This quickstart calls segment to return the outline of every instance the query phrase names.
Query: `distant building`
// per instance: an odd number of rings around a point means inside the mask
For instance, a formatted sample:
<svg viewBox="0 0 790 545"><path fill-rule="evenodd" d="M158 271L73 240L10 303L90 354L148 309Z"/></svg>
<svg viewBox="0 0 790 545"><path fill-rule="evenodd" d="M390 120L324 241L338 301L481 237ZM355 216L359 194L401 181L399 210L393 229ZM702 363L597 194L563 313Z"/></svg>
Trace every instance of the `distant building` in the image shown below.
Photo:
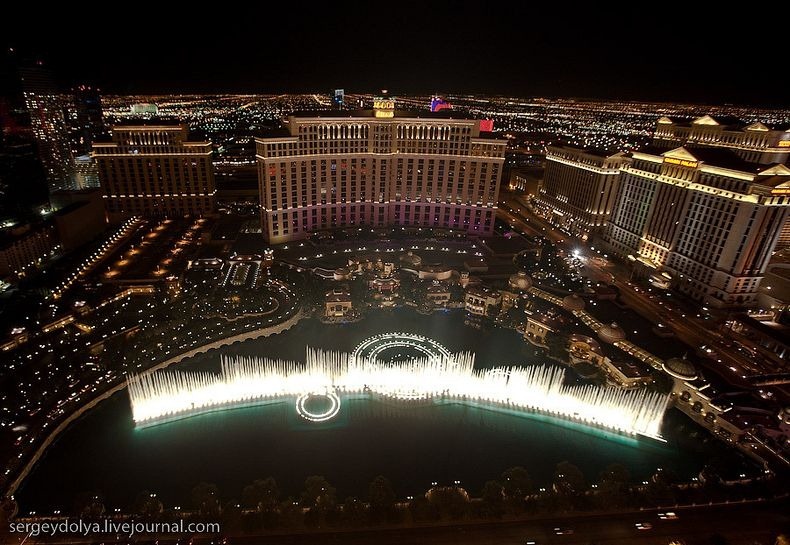
<svg viewBox="0 0 790 545"><path fill-rule="evenodd" d="M47 69L40 65L20 69L24 101L30 116L31 125L37 144L39 157L44 169L50 193L60 190L74 189L74 160L70 145L69 130L66 119L66 113L69 103L68 97L58 92Z"/></svg>
<svg viewBox="0 0 790 545"><path fill-rule="evenodd" d="M758 299L758 307L762 309L773 309L790 308L790 250L786 249L782 252L775 252L771 261L766 269L765 275L760 284Z"/></svg>
<svg viewBox="0 0 790 545"><path fill-rule="evenodd" d="M117 126L112 128L112 143L93 143L93 155L99 167L99 179L104 193L106 210L111 221L116 222L135 215L151 217L181 217L189 215L203 215L212 213L215 207L215 185L213 165L211 159L212 151L210 142L197 142L187 141L187 126Z"/></svg>
<svg viewBox="0 0 790 545"><path fill-rule="evenodd" d="M130 110L133 115L141 116L145 117L149 117L158 115L158 108L157 104L151 103L140 103L131 105Z"/></svg>
<svg viewBox="0 0 790 545"><path fill-rule="evenodd" d="M547 150L544 180L534 204L537 211L552 223L574 235L584 239L605 226L609 219L615 206L615 198L620 177L620 168L630 160L623 153L607 154L567 147L550 146Z"/></svg>
<svg viewBox="0 0 790 545"><path fill-rule="evenodd" d="M745 161L768 165L776 163L787 164L790 157L790 128L771 128L760 122L748 124L723 124L707 114L689 123L676 122L666 117L660 118L657 123L653 143L658 148L669 149L683 146L692 151L697 147L710 147L730 149ZM790 220L785 225L777 245L777 249L790 247Z"/></svg>
<svg viewBox="0 0 790 545"><path fill-rule="evenodd" d="M788 364L790 360L790 325L781 322L776 319L782 317L782 311L760 315L736 314L731 316L725 324L728 329L735 333L731 336L737 341L739 346L759 355L763 358L768 360L779 369L785 372L789 369Z"/></svg>
<svg viewBox="0 0 790 545"><path fill-rule="evenodd" d="M534 197L538 196L542 181L541 179L543 174L542 169L533 169L512 168L509 173L508 188L511 191L515 191L522 192ZM535 170L541 170L541 175L536 175Z"/></svg>
<svg viewBox="0 0 790 545"><path fill-rule="evenodd" d="M649 149L632 153L631 162L623 166L610 220L600 236L600 243L619 256L631 260L634 266L648 274L660 272L672 286L700 303L718 307L750 306L756 304L758 287L790 210L790 168L783 165L768 166L745 162L731 150L699 147L691 150L681 147L668 151Z"/></svg>
<svg viewBox="0 0 790 545"><path fill-rule="evenodd" d="M747 427L738 422L737 411L730 406L719 403L716 399L718 394L709 383L697 377L696 370L679 358L674 358L666 361L664 369L673 379L673 386L669 396L673 405L699 424L705 427L721 439L732 444L736 444L741 441L747 431Z"/></svg>
<svg viewBox="0 0 790 545"><path fill-rule="evenodd" d="M351 313L353 306L350 293L344 290L337 289L326 293L325 300L325 317L330 318L346 317Z"/></svg>
<svg viewBox="0 0 790 545"><path fill-rule="evenodd" d="M100 184L98 172L98 165L90 154L85 154L75 158L75 189L81 189L98 188Z"/></svg>
<svg viewBox="0 0 790 545"><path fill-rule="evenodd" d="M790 217L786 220L779 237L776 247L777 250L786 248L790 248Z"/></svg>
<svg viewBox="0 0 790 545"><path fill-rule="evenodd" d="M437 281L435 281L426 288L426 300L436 307L445 307L450 303L451 297L451 293L449 288L447 285Z"/></svg>
<svg viewBox="0 0 790 545"><path fill-rule="evenodd" d="M102 136L104 129L101 99L98 89L86 85L82 85L73 90L73 102L75 113L74 127L75 155L85 155L90 153L93 142L98 140Z"/></svg>
<svg viewBox="0 0 790 545"><path fill-rule="evenodd" d="M452 105L448 102L442 98L437 96L433 96L431 101L430 108L431 112L436 112L447 109L452 109Z"/></svg>
<svg viewBox="0 0 790 545"><path fill-rule="evenodd" d="M106 227L106 219L101 191L97 188L90 190L75 191L59 195L64 202L68 197L69 203L62 206L51 216L51 220L54 225L58 240L63 250L67 252L77 248L96 238Z"/></svg>
<svg viewBox="0 0 790 545"><path fill-rule="evenodd" d="M535 313L533 314L528 314L524 326L524 337L535 344L541 346L546 346L545 340L548 333L555 333L560 325L556 318L543 313Z"/></svg>
<svg viewBox="0 0 790 545"><path fill-rule="evenodd" d="M281 137L256 139L262 216L262 229L267 242L278 243L304 238L314 231L357 226L417 226L463 230L473 235L489 236L493 230L506 142L489 138L481 138L479 121L436 114L423 117L395 112L393 100L376 100L377 110L343 116L289 117L288 134Z"/></svg>
<svg viewBox="0 0 790 545"><path fill-rule="evenodd" d="M622 388L632 388L644 385L650 383L652 379L649 368L635 360L613 360L608 357L604 357L598 361L600 366L607 376L608 381Z"/></svg>
<svg viewBox="0 0 790 545"><path fill-rule="evenodd" d="M47 225L35 227L26 224L26 226L0 233L0 276L12 275L21 276L50 256L57 245L52 227Z"/></svg>
<svg viewBox="0 0 790 545"><path fill-rule="evenodd" d="M490 313L498 309L501 302L501 294L496 290L483 286L478 285L467 288L464 301L465 309L471 314L481 316L486 316Z"/></svg>
<svg viewBox="0 0 790 545"><path fill-rule="evenodd" d="M760 122L732 125L721 124L710 116L705 115L689 123L678 123L664 116L658 120L653 142L657 148L672 149L682 146L692 150L697 147L727 148L732 150L745 161L767 165L777 163L786 164L790 155L790 129L779 130L770 128Z"/></svg>
<svg viewBox="0 0 790 545"><path fill-rule="evenodd" d="M8 216L25 215L41 204L45 203L48 197L48 188L44 170L40 161L36 144L32 134L16 129L12 132L13 127L6 126L4 130L0 130L0 191L4 195L0 202L0 215L4 217ZM5 120L0 119L0 124Z"/></svg>
<svg viewBox="0 0 790 545"><path fill-rule="evenodd" d="M344 89L335 89L332 96L332 101L335 106L340 107L344 106Z"/></svg>

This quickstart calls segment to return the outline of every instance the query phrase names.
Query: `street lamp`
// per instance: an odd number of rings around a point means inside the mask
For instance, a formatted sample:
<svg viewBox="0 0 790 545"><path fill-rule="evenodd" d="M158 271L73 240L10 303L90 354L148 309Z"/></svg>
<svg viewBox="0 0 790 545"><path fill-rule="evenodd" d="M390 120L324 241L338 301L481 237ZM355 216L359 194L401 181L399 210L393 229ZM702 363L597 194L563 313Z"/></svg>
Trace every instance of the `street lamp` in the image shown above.
<svg viewBox="0 0 790 545"><path fill-rule="evenodd" d="M628 254L627 258L631 263L631 272L629 278L629 283L632 281L636 266L636 257L631 254Z"/></svg>

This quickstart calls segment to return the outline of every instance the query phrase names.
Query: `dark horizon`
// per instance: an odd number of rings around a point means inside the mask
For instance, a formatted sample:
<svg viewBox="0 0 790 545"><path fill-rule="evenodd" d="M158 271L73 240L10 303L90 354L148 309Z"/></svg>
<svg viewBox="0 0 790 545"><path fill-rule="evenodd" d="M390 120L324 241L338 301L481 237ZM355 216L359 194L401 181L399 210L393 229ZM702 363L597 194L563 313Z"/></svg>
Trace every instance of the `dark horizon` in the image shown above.
<svg viewBox="0 0 790 545"><path fill-rule="evenodd" d="M790 107L790 98L781 82L783 38L776 32L759 32L762 24L741 13L736 20L711 15L638 13L601 9L587 12L521 5L486 7L471 3L431 3L429 9L409 2L392 5L355 7L313 6L284 15L264 10L190 15L135 12L104 25L92 26L61 6L52 10L50 19L31 28L23 15L6 19L19 24L4 29L4 61L8 61L10 47L20 62L43 60L63 89L82 84L94 85L107 94L256 94L321 92L343 87L347 93L375 92L385 87L395 94L427 94L435 92L530 97L596 99L771 107ZM753 54L742 50L743 34L760 33L760 51Z"/></svg>

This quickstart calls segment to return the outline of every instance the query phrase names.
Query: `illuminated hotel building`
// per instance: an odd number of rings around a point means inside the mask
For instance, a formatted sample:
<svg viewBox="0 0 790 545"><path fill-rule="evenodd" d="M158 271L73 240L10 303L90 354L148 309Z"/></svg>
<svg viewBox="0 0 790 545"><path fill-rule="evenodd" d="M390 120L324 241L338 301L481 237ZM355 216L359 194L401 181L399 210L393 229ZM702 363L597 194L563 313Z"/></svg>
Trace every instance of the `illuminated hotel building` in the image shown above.
<svg viewBox="0 0 790 545"><path fill-rule="evenodd" d="M182 217L188 215L203 215L213 212L215 201L215 184L210 142L191 142L187 140L187 126L117 126L112 128L112 143L93 143L93 156L98 164L100 182L104 193L105 205L110 220L114 222L130 216L138 215L150 217Z"/></svg>
<svg viewBox="0 0 790 545"><path fill-rule="evenodd" d="M624 153L606 154L569 147L561 147L549 146L546 153L546 165L543 183L534 205L537 212L556 225L585 240L607 223L615 204L615 196L620 175L620 167L628 161Z"/></svg>
<svg viewBox="0 0 790 545"><path fill-rule="evenodd" d="M409 116L394 112L392 100L377 101L374 112L360 112L342 116L334 112L327 116L289 117L287 136L256 139L263 234L270 243L279 243L306 237L312 231L350 227L419 226L462 230L474 235L490 235L493 229L506 142L481 136L480 121L461 119L444 115Z"/></svg>
<svg viewBox="0 0 790 545"><path fill-rule="evenodd" d="M709 147L690 150L681 147L668 151L650 149L632 153L632 161L622 166L615 208L597 246L601 244L647 273L656 285L669 284L698 302L717 307L754 305L757 300L757 290L790 209L790 168L783 165L769 166L746 162L731 150Z"/></svg>
<svg viewBox="0 0 790 545"><path fill-rule="evenodd" d="M697 119L690 123L678 123L666 117L660 118L657 123L653 144L658 148L671 149L683 146L689 149L697 147L714 147L731 149L745 161L762 164L787 163L790 156L790 129L780 130L771 129L759 121L748 125L723 125L711 117L706 115Z"/></svg>
<svg viewBox="0 0 790 545"><path fill-rule="evenodd" d="M57 92L48 72L42 65L20 69L24 101L30 116L31 127L36 140L40 160L44 169L50 194L59 190L74 189L74 159L70 147L69 131L66 120L66 112L69 101L67 97Z"/></svg>

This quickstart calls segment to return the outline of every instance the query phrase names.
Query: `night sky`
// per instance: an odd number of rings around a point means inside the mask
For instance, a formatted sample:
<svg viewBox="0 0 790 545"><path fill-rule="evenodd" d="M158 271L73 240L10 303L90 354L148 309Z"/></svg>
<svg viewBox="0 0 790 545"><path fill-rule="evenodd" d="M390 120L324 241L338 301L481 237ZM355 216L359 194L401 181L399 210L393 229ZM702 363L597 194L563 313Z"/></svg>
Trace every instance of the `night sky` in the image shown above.
<svg viewBox="0 0 790 545"><path fill-rule="evenodd" d="M265 0L252 7L237 2L215 3L205 12L191 4L189 16L131 3L113 4L111 12L122 16L102 15L102 8L67 2L54 11L41 6L31 15L29 3L4 13L0 41L15 48L18 57L45 60L63 86L85 83L96 85L105 93L238 92L262 93L309 91L323 92L339 86L350 92L372 92L385 87L395 93L472 92L525 96L625 98L650 100L790 106L787 84L784 30L771 28L771 15L739 13L697 15L684 5L642 3L624 7L578 11L566 2L545 2L550 7L535 7L536 2L373 2L361 3L289 1L289 12Z"/></svg>

